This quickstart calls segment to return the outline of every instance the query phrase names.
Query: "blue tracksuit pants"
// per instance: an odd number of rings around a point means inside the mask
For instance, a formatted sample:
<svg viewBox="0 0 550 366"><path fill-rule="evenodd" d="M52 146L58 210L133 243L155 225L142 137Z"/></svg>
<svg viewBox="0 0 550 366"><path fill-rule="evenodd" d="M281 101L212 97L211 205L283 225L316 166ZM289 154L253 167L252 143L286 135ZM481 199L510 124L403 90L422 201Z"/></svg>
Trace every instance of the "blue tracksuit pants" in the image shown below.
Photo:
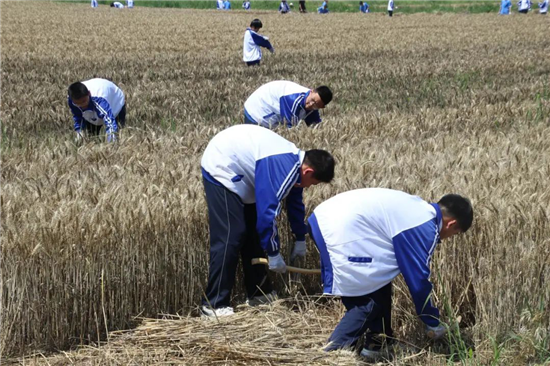
<svg viewBox="0 0 550 366"><path fill-rule="evenodd" d="M223 186L209 181L203 178L209 215L210 245L209 275L207 288L202 303L206 306L217 308L230 306L231 293L235 283L237 267L240 258L242 262L246 292L248 298L272 292L271 284L267 276L267 268L263 265L251 265L251 259L257 257L265 257L265 253L261 247L256 229L256 205L243 203L238 195L230 191Z"/></svg>

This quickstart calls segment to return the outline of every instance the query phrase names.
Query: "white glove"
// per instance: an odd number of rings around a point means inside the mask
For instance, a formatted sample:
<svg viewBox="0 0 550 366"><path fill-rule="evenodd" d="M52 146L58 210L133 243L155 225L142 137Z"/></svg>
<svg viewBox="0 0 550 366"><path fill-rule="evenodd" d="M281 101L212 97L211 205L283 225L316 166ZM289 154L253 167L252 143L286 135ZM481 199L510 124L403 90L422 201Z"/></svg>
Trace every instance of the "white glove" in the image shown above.
<svg viewBox="0 0 550 366"><path fill-rule="evenodd" d="M268 256L269 270L271 270L275 272L282 273L286 272L286 265L280 253L274 256Z"/></svg>
<svg viewBox="0 0 550 366"><path fill-rule="evenodd" d="M263 36L265 40L269 40L269 37L267 36Z"/></svg>
<svg viewBox="0 0 550 366"><path fill-rule="evenodd" d="M426 335L430 338L436 340L440 339L441 338L446 335L447 330L445 326L444 326L440 323L437 327L433 327L426 325Z"/></svg>
<svg viewBox="0 0 550 366"><path fill-rule="evenodd" d="M290 257L291 261L295 261L296 257L304 258L306 254L306 242L304 241L296 241Z"/></svg>

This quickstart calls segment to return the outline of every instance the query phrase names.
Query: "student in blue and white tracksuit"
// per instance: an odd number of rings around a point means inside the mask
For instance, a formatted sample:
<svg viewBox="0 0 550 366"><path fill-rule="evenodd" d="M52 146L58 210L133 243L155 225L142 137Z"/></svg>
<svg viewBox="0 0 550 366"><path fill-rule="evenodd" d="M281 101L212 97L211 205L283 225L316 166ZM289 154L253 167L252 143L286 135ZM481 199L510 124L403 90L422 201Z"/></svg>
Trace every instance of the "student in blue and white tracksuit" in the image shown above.
<svg viewBox="0 0 550 366"><path fill-rule="evenodd" d="M367 2L360 1L359 4L359 9L361 13L368 13L369 11L369 6Z"/></svg>
<svg viewBox="0 0 550 366"><path fill-rule="evenodd" d="M224 10L231 10L231 4L229 0L225 0L223 4L224 6Z"/></svg>
<svg viewBox="0 0 550 366"><path fill-rule="evenodd" d="M391 18L393 15L394 9L396 8L394 2L394 0L389 0L387 8L388 14Z"/></svg>
<svg viewBox="0 0 550 366"><path fill-rule="evenodd" d="M96 0L91 0L91 7L93 8L97 8L98 6L98 1Z"/></svg>
<svg viewBox="0 0 550 366"><path fill-rule="evenodd" d="M263 85L250 95L244 105L244 122L248 124L255 124L272 129L282 124L290 128L296 125L303 119L308 127L322 122L318 110L324 108L332 99L332 91L326 86L321 86L313 90L307 88L290 81L274 81Z"/></svg>
<svg viewBox="0 0 550 366"><path fill-rule="evenodd" d="M367 357L376 356L384 344L379 338L380 333L392 338L391 319L392 280L401 272L410 291L418 314L427 327L428 335L437 339L445 334L445 328L440 324L439 313L430 300L432 289L429 264L436 245L443 239L468 230L473 220L473 210L470 201L458 195L446 195L436 204L427 203L420 198L400 191L378 188L369 188L349 191L337 195L320 204L308 219L310 235L319 249L324 290L324 294L340 296L347 311L330 337L326 351L349 347L356 348L360 337L366 333L366 346L361 355Z"/></svg>
<svg viewBox="0 0 550 366"><path fill-rule="evenodd" d="M105 79L97 78L81 82L76 82L70 85L68 89L68 104L73 115L74 127L77 142L81 140L86 133L93 135L99 135L101 128L105 125L107 140L108 142L116 141L119 130L124 126L126 114L125 96L121 89L116 86L113 82Z"/></svg>
<svg viewBox="0 0 550 366"><path fill-rule="evenodd" d="M285 200L291 228L296 240L291 259L305 256L305 237L307 230L305 223L305 210L302 198L302 189L324 182L329 183L334 175L334 158L324 150L302 151L293 144L274 132L259 126L247 125L238 125L228 128L215 135L209 143L202 157L201 166L209 215L210 245L209 277L202 308L203 314L207 316L229 315L233 313L230 303L231 292L234 285L238 262L241 257L247 295L249 300L272 291L265 267L250 264L253 257L264 257L264 251L268 253L269 269L281 273L286 271L286 265L281 255L276 219Z"/></svg>
<svg viewBox="0 0 550 366"><path fill-rule="evenodd" d="M250 1L246 0L244 2L243 0L242 7L245 10L250 10Z"/></svg>
<svg viewBox="0 0 550 366"><path fill-rule="evenodd" d="M279 9L278 11L282 14L285 14L290 12L290 8L286 0L282 0L280 4Z"/></svg>
<svg viewBox="0 0 550 366"><path fill-rule="evenodd" d="M244 35L243 48L243 61L249 66L259 65L261 61L262 56L261 47L265 47L272 53L276 52L268 39L268 37L257 34L264 24L258 19L254 19L251 23L249 28L247 28Z"/></svg>
<svg viewBox="0 0 550 366"><path fill-rule="evenodd" d="M531 1L529 0L520 0L517 2L518 8L518 12L526 15L531 8Z"/></svg>
<svg viewBox="0 0 550 366"><path fill-rule="evenodd" d="M546 15L548 11L548 0L543 0L543 1L538 3L539 9L539 13L542 15Z"/></svg>
<svg viewBox="0 0 550 366"><path fill-rule="evenodd" d="M115 2L111 2L110 7L112 7L120 9L124 8L124 5L121 3L117 1Z"/></svg>
<svg viewBox="0 0 550 366"><path fill-rule="evenodd" d="M217 10L224 10L224 0L217 0L217 2L216 6Z"/></svg>
<svg viewBox="0 0 550 366"><path fill-rule="evenodd" d="M127 8L133 8L134 6L134 0L127 0Z"/></svg>

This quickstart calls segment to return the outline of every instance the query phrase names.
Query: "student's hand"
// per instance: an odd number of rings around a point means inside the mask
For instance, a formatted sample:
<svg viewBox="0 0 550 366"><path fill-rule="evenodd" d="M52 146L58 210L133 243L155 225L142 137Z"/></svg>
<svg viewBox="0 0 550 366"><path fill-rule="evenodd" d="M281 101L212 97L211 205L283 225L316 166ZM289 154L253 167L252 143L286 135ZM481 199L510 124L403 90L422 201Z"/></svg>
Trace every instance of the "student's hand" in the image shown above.
<svg viewBox="0 0 550 366"><path fill-rule="evenodd" d="M293 261L298 257L303 258L301 259L305 258L306 252L306 241L296 241L290 257L291 261Z"/></svg>
<svg viewBox="0 0 550 366"><path fill-rule="evenodd" d="M282 273L286 272L286 265L280 253L274 256L268 256L269 270L271 270L278 273Z"/></svg>
<svg viewBox="0 0 550 366"><path fill-rule="evenodd" d="M265 40L269 40L269 37L267 36L263 36Z"/></svg>
<svg viewBox="0 0 550 366"><path fill-rule="evenodd" d="M425 328L426 334L430 339L436 340L440 339L445 335L447 331L446 327L445 327L440 323L437 327L433 327L426 325L426 330Z"/></svg>

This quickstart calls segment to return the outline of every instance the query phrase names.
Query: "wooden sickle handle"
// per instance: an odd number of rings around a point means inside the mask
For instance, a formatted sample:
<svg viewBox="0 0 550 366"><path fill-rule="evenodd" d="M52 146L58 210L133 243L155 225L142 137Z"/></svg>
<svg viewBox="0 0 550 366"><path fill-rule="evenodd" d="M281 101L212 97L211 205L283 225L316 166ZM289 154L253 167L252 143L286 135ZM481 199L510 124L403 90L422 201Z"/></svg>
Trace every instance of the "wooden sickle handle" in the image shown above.
<svg viewBox="0 0 550 366"><path fill-rule="evenodd" d="M290 266L287 266L287 271L295 273L306 274L311 274L320 275L322 270L318 269L308 269ZM259 264L268 265L268 259L264 258L253 258L252 260L252 264L254 265Z"/></svg>

